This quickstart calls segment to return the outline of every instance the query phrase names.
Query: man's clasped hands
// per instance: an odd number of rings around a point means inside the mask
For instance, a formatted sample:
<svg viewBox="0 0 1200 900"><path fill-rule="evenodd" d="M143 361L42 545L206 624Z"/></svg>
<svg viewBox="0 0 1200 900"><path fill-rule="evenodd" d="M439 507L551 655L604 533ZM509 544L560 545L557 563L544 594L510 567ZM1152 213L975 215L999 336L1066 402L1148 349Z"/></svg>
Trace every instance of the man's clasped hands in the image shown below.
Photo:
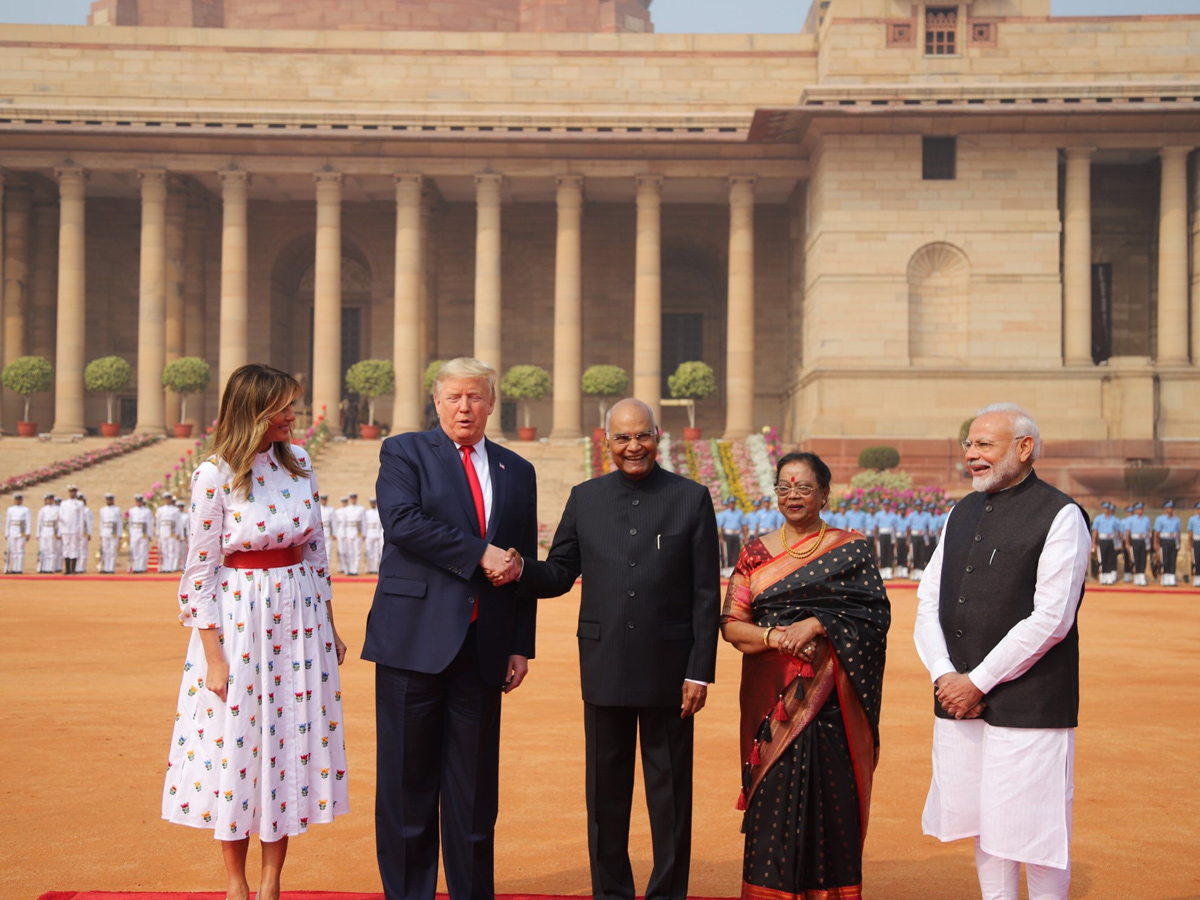
<svg viewBox="0 0 1200 900"><path fill-rule="evenodd" d="M519 578L523 568L523 563L520 553L514 548L504 551L494 545L489 544L480 561L480 565L489 581L495 586L501 586L509 583Z"/></svg>
<svg viewBox="0 0 1200 900"><path fill-rule="evenodd" d="M936 700L945 712L957 719L971 719L980 716L986 706L983 695L966 674L956 673L948 673L940 677L935 683Z"/></svg>

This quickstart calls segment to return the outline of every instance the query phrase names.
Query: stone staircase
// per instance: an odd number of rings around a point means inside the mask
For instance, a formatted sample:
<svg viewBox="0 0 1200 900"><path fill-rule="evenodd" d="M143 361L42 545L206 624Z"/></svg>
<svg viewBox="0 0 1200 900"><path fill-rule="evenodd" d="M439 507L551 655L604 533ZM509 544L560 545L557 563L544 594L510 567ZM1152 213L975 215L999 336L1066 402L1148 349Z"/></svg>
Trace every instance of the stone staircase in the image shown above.
<svg viewBox="0 0 1200 900"><path fill-rule="evenodd" d="M195 438L183 439L170 438L161 442L24 489L27 504L36 510L46 492L65 497L67 484L75 484L87 496L89 505L95 508L103 503L103 493L112 492L121 508L130 507L133 494L148 491L152 483L162 480L196 443ZM6 438L0 441L0 479L34 470L53 462L69 459L109 447L115 440L104 438L84 438L77 441L55 441L43 442L31 439Z"/></svg>
<svg viewBox="0 0 1200 900"><path fill-rule="evenodd" d="M583 479L585 445L580 443L555 443L510 441L505 446L532 462L538 474L538 517L547 541L552 537L571 487ZM378 472L379 442L360 440L334 440L323 447L315 462L318 482L321 492L329 495L331 505L338 506L338 498L353 491L358 492L360 504L365 505L374 492Z"/></svg>

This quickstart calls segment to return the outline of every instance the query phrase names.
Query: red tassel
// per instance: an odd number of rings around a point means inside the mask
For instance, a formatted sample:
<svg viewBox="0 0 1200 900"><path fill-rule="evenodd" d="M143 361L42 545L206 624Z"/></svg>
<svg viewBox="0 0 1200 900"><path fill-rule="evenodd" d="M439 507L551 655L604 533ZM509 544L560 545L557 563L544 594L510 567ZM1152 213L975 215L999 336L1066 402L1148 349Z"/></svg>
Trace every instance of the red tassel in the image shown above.
<svg viewBox="0 0 1200 900"><path fill-rule="evenodd" d="M762 760L759 751L757 741L752 747L749 759L749 764L753 766L757 766L761 764Z"/></svg>
<svg viewBox="0 0 1200 900"><path fill-rule="evenodd" d="M802 661L800 664L798 675L803 678L811 678L815 677L815 672L809 661Z"/></svg>
<svg viewBox="0 0 1200 900"><path fill-rule="evenodd" d="M782 698L781 696L778 701L773 714L773 718L777 721L787 721L789 717L785 708Z"/></svg>
<svg viewBox="0 0 1200 900"><path fill-rule="evenodd" d="M747 807L747 803L746 799L745 790L743 789L739 794L736 805L736 809L740 811L745 811Z"/></svg>

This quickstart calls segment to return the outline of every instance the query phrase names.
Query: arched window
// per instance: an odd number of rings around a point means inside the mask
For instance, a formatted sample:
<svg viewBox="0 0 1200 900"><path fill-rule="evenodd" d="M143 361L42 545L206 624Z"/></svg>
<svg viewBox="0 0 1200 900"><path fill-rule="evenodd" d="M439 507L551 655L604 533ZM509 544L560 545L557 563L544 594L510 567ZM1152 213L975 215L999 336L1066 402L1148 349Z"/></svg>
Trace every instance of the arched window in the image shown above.
<svg viewBox="0 0 1200 900"><path fill-rule="evenodd" d="M966 357L970 298L970 268L968 260L961 250L947 243L937 242L921 247L911 259L908 268L909 310L909 353L913 363L940 364L963 361Z"/></svg>

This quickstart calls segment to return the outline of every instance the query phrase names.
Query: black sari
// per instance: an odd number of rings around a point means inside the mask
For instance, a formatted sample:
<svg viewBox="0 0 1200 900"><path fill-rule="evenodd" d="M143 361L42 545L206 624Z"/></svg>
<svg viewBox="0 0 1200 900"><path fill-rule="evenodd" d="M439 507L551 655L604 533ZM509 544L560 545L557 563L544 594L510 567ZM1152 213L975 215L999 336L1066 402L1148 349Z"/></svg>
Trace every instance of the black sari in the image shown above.
<svg viewBox="0 0 1200 900"><path fill-rule="evenodd" d="M782 626L815 615L826 630L811 664L776 651L744 655L741 691L743 784L738 807L744 809L745 848L742 897L757 900L856 900L861 897L861 860L869 813L872 778L879 752L879 714L890 605L866 542L858 535L829 528L817 554L799 562L786 554L772 558L759 539L745 546L729 585L722 619Z"/></svg>

